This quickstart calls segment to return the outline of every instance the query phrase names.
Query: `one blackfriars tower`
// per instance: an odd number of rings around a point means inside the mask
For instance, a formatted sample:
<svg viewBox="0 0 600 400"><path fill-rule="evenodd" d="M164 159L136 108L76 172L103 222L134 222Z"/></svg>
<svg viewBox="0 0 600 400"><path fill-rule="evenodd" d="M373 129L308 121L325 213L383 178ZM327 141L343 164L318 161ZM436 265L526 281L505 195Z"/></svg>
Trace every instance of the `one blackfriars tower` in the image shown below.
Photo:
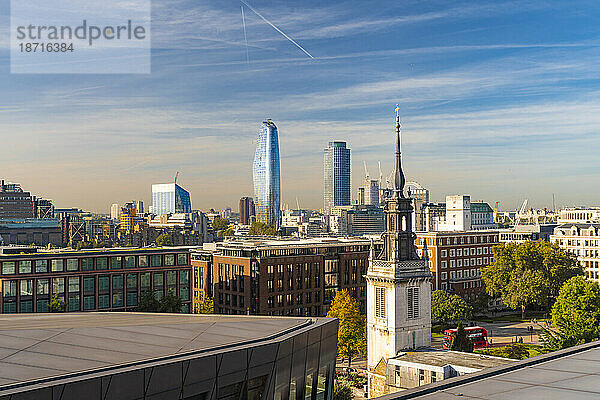
<svg viewBox="0 0 600 400"><path fill-rule="evenodd" d="M253 167L253 176L255 197L254 198L257 220L267 224L275 229L279 229L281 196L280 189L280 160L279 151L278 130L275 124L269 118L262 123L258 137Z"/></svg>

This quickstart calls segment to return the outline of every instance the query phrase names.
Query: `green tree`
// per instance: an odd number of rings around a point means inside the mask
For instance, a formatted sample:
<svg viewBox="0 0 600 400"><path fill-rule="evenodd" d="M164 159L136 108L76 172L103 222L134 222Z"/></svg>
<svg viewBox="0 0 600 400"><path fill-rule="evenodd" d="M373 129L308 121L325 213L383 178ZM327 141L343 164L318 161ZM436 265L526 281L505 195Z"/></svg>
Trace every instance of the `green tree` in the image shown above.
<svg viewBox="0 0 600 400"><path fill-rule="evenodd" d="M450 350L472 353L474 348L474 344L468 337L461 321L457 327L457 332L453 339L451 343Z"/></svg>
<svg viewBox="0 0 600 400"><path fill-rule="evenodd" d="M523 319L528 305L545 306L549 309L563 283L572 277L583 274L582 267L574 255L566 252L557 245L544 241L528 241L520 244L508 243L493 247L494 263L482 269L482 277L485 284L487 293L492 296L501 296L504 304L515 309L521 308Z"/></svg>
<svg viewBox="0 0 600 400"><path fill-rule="evenodd" d="M486 291L480 291L469 303L473 314L479 315L484 314L488 311L491 298Z"/></svg>
<svg viewBox="0 0 600 400"><path fill-rule="evenodd" d="M508 358L512 359L521 360L528 358L530 355L527 345L516 343L512 343L502 347L488 348L475 351L478 353L488 355L496 357Z"/></svg>
<svg viewBox="0 0 600 400"><path fill-rule="evenodd" d="M158 312L160 304L158 300L156 300L152 291L147 290L142 293L138 302L137 309L138 312Z"/></svg>
<svg viewBox="0 0 600 400"><path fill-rule="evenodd" d="M352 391L349 385L344 383L337 383L334 387L333 400L353 400L353 396Z"/></svg>
<svg viewBox="0 0 600 400"><path fill-rule="evenodd" d="M166 295L162 297L159 301L159 305L158 312L163 313L181 313L182 301L180 297L176 295L176 294L173 290L169 290Z"/></svg>
<svg viewBox="0 0 600 400"><path fill-rule="evenodd" d="M164 247L173 246L173 241L171 236L167 233L161 233L156 239L156 245L160 247Z"/></svg>
<svg viewBox="0 0 600 400"><path fill-rule="evenodd" d="M275 236L277 233L275 229L264 223L257 221L256 221L251 224L249 231L249 235L258 236Z"/></svg>
<svg viewBox="0 0 600 400"><path fill-rule="evenodd" d="M436 321L443 324L447 324L449 322L470 319L472 314L471 307L466 302L466 301L456 294L450 294L445 291L437 290L432 293L432 320Z"/></svg>
<svg viewBox="0 0 600 400"><path fill-rule="evenodd" d="M229 225L229 220L223 218L217 217L215 217L212 222L211 224L212 228L216 231L222 231L227 229Z"/></svg>
<svg viewBox="0 0 600 400"><path fill-rule="evenodd" d="M49 312L54 313L64 312L66 308L66 305L64 301L58 298L58 294L54 294L51 299L49 303L48 310Z"/></svg>
<svg viewBox="0 0 600 400"><path fill-rule="evenodd" d="M559 332L544 330L542 336L544 342L547 347L555 350L579 344L591 342L600 338L600 286L595 282L585 280L583 276L577 276L568 280L562 287L552 309L552 322Z"/></svg>
<svg viewBox="0 0 600 400"><path fill-rule="evenodd" d="M327 317L339 319L338 338L338 355L348 358L348 367L350 367L352 357L359 355L364 355L366 352L366 318L360 312L357 300L350 296L346 290L338 291L327 314Z"/></svg>

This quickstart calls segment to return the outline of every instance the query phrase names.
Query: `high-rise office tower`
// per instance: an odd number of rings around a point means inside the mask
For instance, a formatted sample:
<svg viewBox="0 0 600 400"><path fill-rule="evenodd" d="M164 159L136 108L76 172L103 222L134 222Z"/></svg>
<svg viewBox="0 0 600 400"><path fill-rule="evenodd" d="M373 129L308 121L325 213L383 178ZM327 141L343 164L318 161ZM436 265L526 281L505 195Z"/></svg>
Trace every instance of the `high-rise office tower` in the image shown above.
<svg viewBox="0 0 600 400"><path fill-rule="evenodd" d="M346 142L338 141L332 141L324 151L324 212L329 215L332 208L338 206L346 206L351 204L351 192L350 179L351 173L350 150L346 146Z"/></svg>
<svg viewBox="0 0 600 400"><path fill-rule="evenodd" d="M152 184L152 210L153 214L158 215L181 213L188 213L192 212L190 193L175 183L170 183L166 184Z"/></svg>
<svg viewBox="0 0 600 400"><path fill-rule="evenodd" d="M250 197L241 197L239 204L239 208L240 224L245 225L249 225L251 222L251 217L255 216L255 207L253 199Z"/></svg>
<svg viewBox="0 0 600 400"><path fill-rule="evenodd" d="M119 220L120 216L120 208L118 203L114 203L111 205L110 212L110 218L113 220Z"/></svg>
<svg viewBox="0 0 600 400"><path fill-rule="evenodd" d="M364 204L367 205L371 205L380 206L380 187L379 180L371 179L365 179Z"/></svg>
<svg viewBox="0 0 600 400"><path fill-rule="evenodd" d="M276 229L279 229L281 195L280 190L280 167L279 150L278 131L276 126L270 119L266 119L262 124L258 137L256 150L253 167L254 196L257 220L267 224Z"/></svg>

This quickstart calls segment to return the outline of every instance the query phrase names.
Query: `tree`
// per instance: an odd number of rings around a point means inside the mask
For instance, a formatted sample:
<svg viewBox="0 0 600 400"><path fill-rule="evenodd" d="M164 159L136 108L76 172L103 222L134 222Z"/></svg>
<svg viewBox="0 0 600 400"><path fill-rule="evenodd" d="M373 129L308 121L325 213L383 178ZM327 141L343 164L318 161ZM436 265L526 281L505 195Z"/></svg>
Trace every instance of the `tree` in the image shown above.
<svg viewBox="0 0 600 400"><path fill-rule="evenodd" d="M249 231L249 235L258 236L274 236L278 233L273 228L266 224L258 221L254 221L251 225Z"/></svg>
<svg viewBox="0 0 600 400"><path fill-rule="evenodd" d="M217 217L215 217L212 222L211 225L215 231L220 231L225 230L228 228L229 224L229 220L223 218Z"/></svg>
<svg viewBox="0 0 600 400"><path fill-rule="evenodd" d="M489 311L489 303L491 299L489 295L488 295L486 291L481 291L468 303L472 309L472 313L477 315L484 314Z"/></svg>
<svg viewBox="0 0 600 400"><path fill-rule="evenodd" d="M63 312L66 310L66 305L64 301L60 299L59 300L58 294L54 294L51 299L48 306L48 311L52 313L56 313Z"/></svg>
<svg viewBox="0 0 600 400"><path fill-rule="evenodd" d="M488 348L475 351L480 354L490 355L490 356L522 360L530 357L528 346L523 344L517 343L512 343L502 347Z"/></svg>
<svg viewBox="0 0 600 400"><path fill-rule="evenodd" d="M366 318L360 312L357 300L350 296L346 290L338 291L327 314L327 317L339 319L338 338L338 355L348 358L348 367L350 367L352 357L360 354L362 355L366 353Z"/></svg>
<svg viewBox="0 0 600 400"><path fill-rule="evenodd" d="M353 400L353 396L352 391L349 385L343 383L339 383L334 386L333 400Z"/></svg>
<svg viewBox="0 0 600 400"><path fill-rule="evenodd" d="M451 321L456 321L470 319L472 312L471 307L459 296L455 294L450 294L445 291L437 290L432 293L432 298L431 302L432 306L432 320L436 321L443 324L446 324Z"/></svg>
<svg viewBox="0 0 600 400"><path fill-rule="evenodd" d="M547 329L543 331L542 338L547 347L555 350L593 341L600 338L600 286L595 282L585 280L583 276L577 276L568 280L562 287L552 309L552 322L559 332L552 332Z"/></svg>
<svg viewBox="0 0 600 400"><path fill-rule="evenodd" d="M198 303L197 309L200 314L213 314L214 312L214 303L212 298L207 295L203 295L199 302Z"/></svg>
<svg viewBox="0 0 600 400"><path fill-rule="evenodd" d="M469 339L463 325L460 321L457 327L457 332L453 339L451 343L450 350L472 353L474 348L473 342Z"/></svg>
<svg viewBox="0 0 600 400"><path fill-rule="evenodd" d="M164 247L173 246L173 240L171 236L167 233L161 233L156 239L156 245L160 247Z"/></svg>
<svg viewBox="0 0 600 400"><path fill-rule="evenodd" d="M583 274L582 268L575 256L570 253L566 252L557 245L544 241L528 241L520 244L508 243L493 247L494 263L482 269L482 277L489 295L502 297L504 304L514 309L521 308L523 319L527 305L545 306L549 309L563 283L572 277Z"/></svg>
<svg viewBox="0 0 600 400"><path fill-rule="evenodd" d="M170 313L181 313L182 300L170 289L168 293L159 300L156 299L151 291L145 291L140 298L137 308L138 312Z"/></svg>

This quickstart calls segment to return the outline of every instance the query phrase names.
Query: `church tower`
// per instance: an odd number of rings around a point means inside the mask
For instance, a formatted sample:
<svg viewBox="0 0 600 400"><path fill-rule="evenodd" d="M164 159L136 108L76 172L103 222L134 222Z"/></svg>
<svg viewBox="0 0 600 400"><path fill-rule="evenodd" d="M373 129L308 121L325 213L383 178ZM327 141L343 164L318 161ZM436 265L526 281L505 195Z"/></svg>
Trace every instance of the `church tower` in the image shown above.
<svg viewBox="0 0 600 400"><path fill-rule="evenodd" d="M375 254L372 249L366 278L367 282L367 334L368 356L367 364L370 372L383 360L387 363L387 359L395 357L400 351L430 346L431 342L431 273L429 268L426 247L422 259L418 257L415 247L416 236L412 229L412 200L404 196L405 177L402 170L401 157L401 137L399 111L398 105L396 111L396 141L394 187L392 195L386 199L384 208L385 220L385 231L382 236L384 246L381 254Z"/></svg>

